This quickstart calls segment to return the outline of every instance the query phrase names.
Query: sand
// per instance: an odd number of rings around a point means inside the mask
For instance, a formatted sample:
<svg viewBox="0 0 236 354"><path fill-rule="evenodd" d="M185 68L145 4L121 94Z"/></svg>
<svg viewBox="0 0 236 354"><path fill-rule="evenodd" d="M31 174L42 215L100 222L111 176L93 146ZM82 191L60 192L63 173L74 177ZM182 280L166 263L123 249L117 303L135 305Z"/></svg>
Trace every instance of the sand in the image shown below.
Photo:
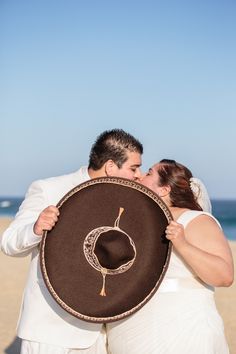
<svg viewBox="0 0 236 354"><path fill-rule="evenodd" d="M0 354L6 353L9 354L19 354L20 341L16 337L16 327L20 306L22 296L30 260L30 257L19 258L6 256L0 251L0 270L1 268L0 279L1 288L0 295ZM231 354L236 353L236 281L230 288L218 288L215 295L217 307L224 321L226 335L229 345ZM10 218L0 218L0 236L10 222ZM235 262L236 262L236 242L230 242L230 246L232 250Z"/></svg>

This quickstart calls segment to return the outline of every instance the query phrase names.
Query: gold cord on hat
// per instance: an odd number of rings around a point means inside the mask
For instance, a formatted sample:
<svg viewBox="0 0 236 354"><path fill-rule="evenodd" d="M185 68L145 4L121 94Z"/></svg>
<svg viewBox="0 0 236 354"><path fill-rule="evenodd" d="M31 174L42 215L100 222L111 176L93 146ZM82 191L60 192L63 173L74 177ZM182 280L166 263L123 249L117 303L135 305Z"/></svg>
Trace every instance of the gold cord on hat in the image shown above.
<svg viewBox="0 0 236 354"><path fill-rule="evenodd" d="M106 296L105 287L105 280L107 272L107 269L105 268L101 268L101 272L103 277L103 285L101 290L100 293L101 296Z"/></svg>
<svg viewBox="0 0 236 354"><path fill-rule="evenodd" d="M119 209L119 214L116 220L115 219L114 227L119 227L120 218L124 210L123 206L122 208L121 206Z"/></svg>

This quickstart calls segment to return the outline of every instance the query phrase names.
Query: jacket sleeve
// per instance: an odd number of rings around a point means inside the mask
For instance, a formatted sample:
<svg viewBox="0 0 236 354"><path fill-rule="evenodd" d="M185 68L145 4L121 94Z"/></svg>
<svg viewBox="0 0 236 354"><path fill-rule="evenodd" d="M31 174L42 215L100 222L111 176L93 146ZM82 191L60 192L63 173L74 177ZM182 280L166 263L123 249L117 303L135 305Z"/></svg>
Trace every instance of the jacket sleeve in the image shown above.
<svg viewBox="0 0 236 354"><path fill-rule="evenodd" d="M6 254L12 256L26 256L31 253L33 248L37 246L41 241L41 237L34 234L33 227L41 211L48 206L47 199L44 192L43 185L43 180L32 183L27 192L26 196L19 209L13 221L2 235L1 246L2 251Z"/></svg>

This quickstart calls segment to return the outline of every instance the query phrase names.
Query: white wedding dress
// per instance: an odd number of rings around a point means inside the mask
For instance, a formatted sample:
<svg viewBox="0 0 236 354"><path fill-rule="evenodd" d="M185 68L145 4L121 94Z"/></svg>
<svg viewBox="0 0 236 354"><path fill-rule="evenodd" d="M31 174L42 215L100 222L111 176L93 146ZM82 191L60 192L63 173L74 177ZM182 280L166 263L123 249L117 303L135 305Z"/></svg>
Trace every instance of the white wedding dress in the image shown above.
<svg viewBox="0 0 236 354"><path fill-rule="evenodd" d="M222 320L216 308L214 298L214 289L201 281L175 252L172 250L169 266L161 285L150 301L142 308L138 312L124 320L112 323L107 325L108 345L109 353L114 354L149 354L153 353L158 354L228 354L229 352L224 333L224 329ZM177 221L185 226L193 219L199 215L203 214L212 215L207 213L196 211L188 211L183 213Z"/></svg>

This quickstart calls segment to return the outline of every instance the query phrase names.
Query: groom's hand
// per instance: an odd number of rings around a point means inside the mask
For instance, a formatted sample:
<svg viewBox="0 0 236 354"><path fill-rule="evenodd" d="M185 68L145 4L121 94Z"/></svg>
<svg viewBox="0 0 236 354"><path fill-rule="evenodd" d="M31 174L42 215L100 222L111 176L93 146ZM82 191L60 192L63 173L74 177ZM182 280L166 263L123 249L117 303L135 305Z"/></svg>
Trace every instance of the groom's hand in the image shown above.
<svg viewBox="0 0 236 354"><path fill-rule="evenodd" d="M42 236L44 231L50 231L55 225L58 220L59 213L59 209L56 207L52 205L43 210L40 214L37 220L34 225L33 230L36 235L41 236Z"/></svg>

